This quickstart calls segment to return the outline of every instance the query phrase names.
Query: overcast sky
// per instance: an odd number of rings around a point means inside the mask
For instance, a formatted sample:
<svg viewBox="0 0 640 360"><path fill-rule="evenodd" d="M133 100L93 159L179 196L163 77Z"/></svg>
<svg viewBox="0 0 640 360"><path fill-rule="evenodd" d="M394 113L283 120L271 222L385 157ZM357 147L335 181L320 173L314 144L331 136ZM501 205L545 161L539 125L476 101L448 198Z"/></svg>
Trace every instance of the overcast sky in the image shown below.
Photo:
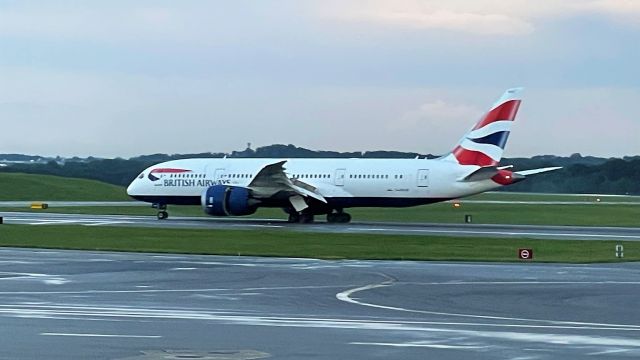
<svg viewBox="0 0 640 360"><path fill-rule="evenodd" d="M54 1L0 0L0 153L26 153L43 155L125 157L153 153L227 152L244 149L248 141L255 147L280 143L315 149L344 151L393 150L440 154L448 151L507 87L525 86L524 101L506 149L505 157L577 153L600 156L640 155L640 1L624 0L509 0L414 1L410 0L234 1Z"/></svg>

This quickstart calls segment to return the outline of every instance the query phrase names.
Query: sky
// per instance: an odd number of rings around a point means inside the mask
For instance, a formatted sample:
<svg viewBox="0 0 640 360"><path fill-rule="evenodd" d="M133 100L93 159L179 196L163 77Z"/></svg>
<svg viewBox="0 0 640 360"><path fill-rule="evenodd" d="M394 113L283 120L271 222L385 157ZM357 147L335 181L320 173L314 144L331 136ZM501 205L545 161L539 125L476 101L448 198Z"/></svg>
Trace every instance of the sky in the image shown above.
<svg viewBox="0 0 640 360"><path fill-rule="evenodd" d="M350 151L392 150L436 154L447 153L507 87L525 87L524 99L505 152L506 157L580 154L607 157L640 156L640 1L624 0L499 0L375 0L165 1L159 0L53 1L0 0L0 152L69 156L127 157L155 153L228 152L279 143L319 150Z"/></svg>

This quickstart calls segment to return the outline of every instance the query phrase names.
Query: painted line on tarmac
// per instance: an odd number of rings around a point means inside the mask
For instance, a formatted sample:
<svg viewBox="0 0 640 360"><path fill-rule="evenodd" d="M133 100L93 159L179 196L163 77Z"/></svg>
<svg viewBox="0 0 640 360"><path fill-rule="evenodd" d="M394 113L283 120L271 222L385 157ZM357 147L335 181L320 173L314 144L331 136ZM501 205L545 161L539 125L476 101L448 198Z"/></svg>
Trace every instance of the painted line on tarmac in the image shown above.
<svg viewBox="0 0 640 360"><path fill-rule="evenodd" d="M554 320L508 317L484 315L442 312L425 310L408 309L400 307L383 305L365 302L353 298L354 294L365 291L392 286L398 284L392 279L388 279L382 282L363 286L347 290L336 294L336 298L341 301L361 306L381 309L395 311L422 314L443 316L460 317L478 319L521 322L546 323L559 326L570 326L577 329L583 329L604 328L616 330L623 330L640 331L640 325L581 322ZM575 284L599 284L603 282L575 282ZM470 281L468 285L474 284Z"/></svg>
<svg viewBox="0 0 640 360"><path fill-rule="evenodd" d="M461 326L467 328L491 328L545 330L575 330L590 331L594 330L619 332L636 332L640 329L605 326L546 325L476 322L444 322L400 320L379 320L373 319L369 316L365 318L341 318L329 317L281 316L264 314L232 312L224 309L205 311L197 309L164 309L121 307L73 306L49 306L45 305L23 306L14 305L0 311L1 316L8 316L38 318L59 318L81 320L90 319L94 321L120 321L128 319L176 319L194 321L209 321L231 323L250 326L324 328L371 330L416 331L446 333L444 332L477 334L494 333L508 334L512 336L535 335L540 333L525 333L509 331L481 330L466 330L451 328L451 326ZM611 338L597 336L598 341L607 341L616 340L629 341L629 339ZM570 335L564 334L548 334L558 340ZM640 340L634 337L632 346L640 347ZM592 336L572 335L577 337L592 339ZM52 334L67 334L65 333L48 333ZM140 336L154 336L152 335L136 335Z"/></svg>
<svg viewBox="0 0 640 360"><path fill-rule="evenodd" d="M465 345L456 345L438 344L422 342L395 343L365 342L352 342L348 344L355 345L384 346L395 347L419 347L426 348L443 349L464 350L468 350L487 349L491 346Z"/></svg>
<svg viewBox="0 0 640 360"><path fill-rule="evenodd" d="M45 332L39 334L42 336L54 336L77 337L92 337L115 338L154 338L154 339L158 338L162 338L162 336L156 335L133 335L111 334L104 334L82 333L61 333Z"/></svg>
<svg viewBox="0 0 640 360"><path fill-rule="evenodd" d="M563 237L574 238L578 237L597 238L610 239L608 238L623 239L631 239L640 240L640 235L625 235L603 234L573 233L562 233L540 232L525 232L503 231L491 231L451 230L416 229L402 229L380 228L352 228L348 228L349 231L358 232L369 232L373 231L395 233L393 232L403 233L410 232L436 234L453 234L476 235L491 235L514 236L533 236L556 237Z"/></svg>
<svg viewBox="0 0 640 360"><path fill-rule="evenodd" d="M87 224L83 224L86 226L104 226L120 224L131 224L134 222L126 221L103 221L99 222L95 222Z"/></svg>

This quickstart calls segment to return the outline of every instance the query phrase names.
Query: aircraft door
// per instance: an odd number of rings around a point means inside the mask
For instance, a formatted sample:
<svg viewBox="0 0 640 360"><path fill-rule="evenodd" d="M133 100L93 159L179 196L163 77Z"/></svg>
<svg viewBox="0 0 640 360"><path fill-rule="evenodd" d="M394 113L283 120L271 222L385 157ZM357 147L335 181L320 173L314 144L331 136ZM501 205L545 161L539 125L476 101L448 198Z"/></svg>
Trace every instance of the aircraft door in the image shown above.
<svg viewBox="0 0 640 360"><path fill-rule="evenodd" d="M214 177L214 181L217 181L224 180L225 170L224 168L218 168L215 170Z"/></svg>
<svg viewBox="0 0 640 360"><path fill-rule="evenodd" d="M417 175L417 186L420 187L429 187L429 170L427 169L419 169Z"/></svg>
<svg viewBox="0 0 640 360"><path fill-rule="evenodd" d="M346 173L346 169L338 169L335 171L334 184L337 186L344 186L344 184Z"/></svg>
<svg viewBox="0 0 640 360"><path fill-rule="evenodd" d="M223 168L215 168L207 167L207 178L217 183L221 180L224 180L223 176L225 173L225 169Z"/></svg>

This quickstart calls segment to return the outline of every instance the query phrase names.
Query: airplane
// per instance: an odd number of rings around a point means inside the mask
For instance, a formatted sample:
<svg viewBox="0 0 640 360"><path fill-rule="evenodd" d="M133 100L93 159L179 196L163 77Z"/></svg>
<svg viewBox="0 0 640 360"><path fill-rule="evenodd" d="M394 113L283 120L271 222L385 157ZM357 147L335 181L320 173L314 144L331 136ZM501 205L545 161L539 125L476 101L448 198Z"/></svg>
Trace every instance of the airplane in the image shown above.
<svg viewBox="0 0 640 360"><path fill-rule="evenodd" d="M514 88L506 91L447 155L434 159L353 159L204 158L172 160L154 165L144 170L127 188L127 194L135 199L150 203L158 209L157 218L161 220L168 218L167 205L201 205L206 214L214 216L241 216L254 214L259 207L282 208L288 215L288 221L294 223L312 223L315 215L325 215L328 223L349 223L352 217L344 209L359 207L408 207L435 203L465 197L519 182L532 175L560 169L560 166L521 171L510 171L511 166L498 166L520 105L522 88Z"/></svg>

